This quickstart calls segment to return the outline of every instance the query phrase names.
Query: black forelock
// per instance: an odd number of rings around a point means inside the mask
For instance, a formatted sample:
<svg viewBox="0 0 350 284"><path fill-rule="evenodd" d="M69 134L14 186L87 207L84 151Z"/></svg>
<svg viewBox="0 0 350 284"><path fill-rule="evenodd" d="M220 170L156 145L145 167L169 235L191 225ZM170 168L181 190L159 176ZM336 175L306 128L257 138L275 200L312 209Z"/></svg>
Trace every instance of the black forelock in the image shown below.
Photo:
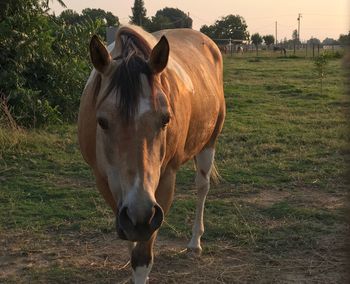
<svg viewBox="0 0 350 284"><path fill-rule="evenodd" d="M145 60L137 54L133 54L127 58L123 58L121 62L117 68L111 76L111 80L107 89L107 94L114 92L117 97L117 109L120 113L123 119L127 122L134 116L139 106L140 96L142 92L141 74L145 74L151 87L152 85L152 73L150 68Z"/></svg>
<svg viewBox="0 0 350 284"><path fill-rule="evenodd" d="M106 94L110 94L111 92L115 92L117 99L117 109L120 113L122 118L127 122L134 116L138 108L142 89L141 74L145 74L152 89L152 78L153 80L152 72L147 62L151 52L150 48L144 39L137 35L126 33L120 33L119 38L122 46L121 51L121 55L114 59L121 62L111 76L111 80L108 87L107 86Z"/></svg>

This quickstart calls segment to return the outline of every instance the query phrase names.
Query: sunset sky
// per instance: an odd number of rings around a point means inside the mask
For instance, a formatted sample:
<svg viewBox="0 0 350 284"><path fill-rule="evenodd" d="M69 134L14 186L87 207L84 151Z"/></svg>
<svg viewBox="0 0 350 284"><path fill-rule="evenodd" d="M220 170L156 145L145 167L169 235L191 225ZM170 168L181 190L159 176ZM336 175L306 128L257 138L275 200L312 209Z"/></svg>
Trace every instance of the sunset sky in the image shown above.
<svg viewBox="0 0 350 284"><path fill-rule="evenodd" d="M190 16L193 20L193 28L199 30L201 26L205 24L209 25L212 24L221 17L229 14L240 15L246 20L250 34L258 32L262 35L269 34L275 35L275 23L277 20L278 26L278 40L291 37L293 30L297 28L297 21L298 13L302 13L300 39L306 40L313 36L322 40L327 37L338 39L339 35L348 33L349 29L350 18L349 5L348 0L253 0L243 0L239 1L231 0L202 1L186 0L144 0L148 17L153 16L157 10L167 7L171 7L178 8L185 12L189 12ZM67 7L78 12L85 8L100 8L111 12L119 17L121 23L127 23L131 14L131 8L135 0L84 0L63 0ZM63 9L58 4L56 0L51 5L53 11L58 15Z"/></svg>

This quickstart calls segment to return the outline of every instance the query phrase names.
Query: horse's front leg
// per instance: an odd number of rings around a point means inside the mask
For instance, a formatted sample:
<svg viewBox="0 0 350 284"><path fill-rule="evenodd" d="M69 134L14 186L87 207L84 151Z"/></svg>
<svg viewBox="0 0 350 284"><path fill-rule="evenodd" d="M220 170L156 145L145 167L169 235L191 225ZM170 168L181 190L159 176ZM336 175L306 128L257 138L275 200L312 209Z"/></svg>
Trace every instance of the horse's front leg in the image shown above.
<svg viewBox="0 0 350 284"><path fill-rule="evenodd" d="M152 268L153 264L153 248L154 242L156 238L157 232L155 232L149 240L144 242L140 242L134 243L130 242L130 245L134 246L131 252L132 279L134 284L143 284L147 283L149 278L148 276Z"/></svg>
<svg viewBox="0 0 350 284"><path fill-rule="evenodd" d="M147 283L149 273L150 273L153 263L153 247L158 231L156 231L148 241L144 242L137 242L135 246L132 250L131 255L132 277L134 284L140 284ZM169 210L170 206L172 202L175 188L176 172L175 170L169 167L164 172L160 180L156 193L156 199L159 204L162 208L165 215Z"/></svg>

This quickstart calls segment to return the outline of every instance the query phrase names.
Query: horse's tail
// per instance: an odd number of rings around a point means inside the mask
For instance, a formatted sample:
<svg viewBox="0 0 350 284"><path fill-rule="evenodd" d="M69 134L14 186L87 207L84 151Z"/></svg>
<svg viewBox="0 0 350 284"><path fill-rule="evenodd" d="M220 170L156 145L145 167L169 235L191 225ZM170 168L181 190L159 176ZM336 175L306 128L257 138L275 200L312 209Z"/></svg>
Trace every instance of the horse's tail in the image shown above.
<svg viewBox="0 0 350 284"><path fill-rule="evenodd" d="M219 174L215 161L214 161L211 168L210 178L211 180L214 184L218 184L223 181L224 181L224 180L220 174ZM194 164L194 169L197 170L197 168L195 160L194 161L193 166Z"/></svg>
<svg viewBox="0 0 350 284"><path fill-rule="evenodd" d="M218 184L223 181L223 179L219 172L218 171L215 161L212 166L211 173L210 178L211 176L211 180L214 184Z"/></svg>

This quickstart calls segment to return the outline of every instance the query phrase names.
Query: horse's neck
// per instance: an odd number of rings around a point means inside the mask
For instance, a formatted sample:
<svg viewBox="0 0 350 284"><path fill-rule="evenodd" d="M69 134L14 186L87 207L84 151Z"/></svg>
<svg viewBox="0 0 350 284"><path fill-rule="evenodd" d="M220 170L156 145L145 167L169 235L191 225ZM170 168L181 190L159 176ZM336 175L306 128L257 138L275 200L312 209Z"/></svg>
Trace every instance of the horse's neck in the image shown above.
<svg viewBox="0 0 350 284"><path fill-rule="evenodd" d="M113 55L112 56L116 57L122 55L123 51L123 41L125 40L129 40L127 39L128 35L133 36L137 37L135 38L140 38L140 40L144 40L149 46L152 51L153 47L157 44L157 39L151 34L145 31L141 28L137 26L129 25L128 25L120 27L116 35L115 45L111 53ZM136 48L132 42L131 40L131 43L126 45L129 48ZM126 39L124 38L122 37L126 37Z"/></svg>

